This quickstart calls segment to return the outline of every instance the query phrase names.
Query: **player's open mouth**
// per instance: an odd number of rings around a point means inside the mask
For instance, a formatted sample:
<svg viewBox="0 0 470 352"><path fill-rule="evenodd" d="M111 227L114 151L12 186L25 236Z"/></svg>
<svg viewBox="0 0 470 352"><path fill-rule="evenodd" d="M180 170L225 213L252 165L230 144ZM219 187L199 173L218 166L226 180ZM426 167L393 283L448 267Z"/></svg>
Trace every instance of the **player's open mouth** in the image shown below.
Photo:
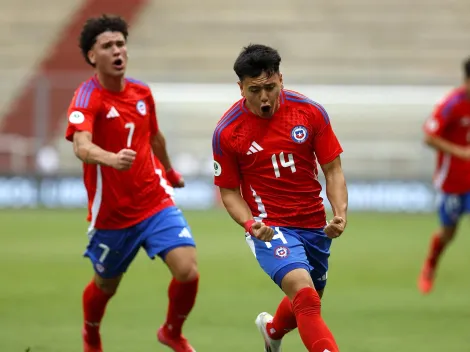
<svg viewBox="0 0 470 352"><path fill-rule="evenodd" d="M261 107L261 112L264 114L266 114L270 112L271 110L271 106L269 105L264 105L262 106Z"/></svg>
<svg viewBox="0 0 470 352"><path fill-rule="evenodd" d="M123 68L123 60L121 59L117 59L113 62L113 66L114 68L119 70Z"/></svg>

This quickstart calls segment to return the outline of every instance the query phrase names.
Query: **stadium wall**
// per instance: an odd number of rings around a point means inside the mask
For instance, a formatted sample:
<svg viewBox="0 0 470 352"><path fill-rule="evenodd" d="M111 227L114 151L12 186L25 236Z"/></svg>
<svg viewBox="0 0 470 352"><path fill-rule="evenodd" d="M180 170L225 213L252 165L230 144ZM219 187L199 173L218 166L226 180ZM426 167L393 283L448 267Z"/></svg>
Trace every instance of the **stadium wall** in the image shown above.
<svg viewBox="0 0 470 352"><path fill-rule="evenodd" d="M422 145L421 125L434 104L452 87L438 86L325 86L287 85L292 89L299 91L322 103L330 113L336 131L344 147L343 164L348 181L350 211L427 212L434 210L435 193L430 182L433 169L433 154ZM187 209L208 209L220 206L218 192L212 184L211 138L214 127L224 110L240 97L236 84L196 84L150 83L156 101L160 126L167 136L170 153L176 167L185 175L188 187L176 191L176 200L181 207ZM0 179L0 207L27 207L78 208L86 206L86 195L82 183L80 166L73 154L69 144L64 142L61 130L58 147L63 155L61 162L71 165L71 169L62 164L56 172L40 175L12 174L3 169L3 175ZM188 169L188 157L196 167Z"/></svg>

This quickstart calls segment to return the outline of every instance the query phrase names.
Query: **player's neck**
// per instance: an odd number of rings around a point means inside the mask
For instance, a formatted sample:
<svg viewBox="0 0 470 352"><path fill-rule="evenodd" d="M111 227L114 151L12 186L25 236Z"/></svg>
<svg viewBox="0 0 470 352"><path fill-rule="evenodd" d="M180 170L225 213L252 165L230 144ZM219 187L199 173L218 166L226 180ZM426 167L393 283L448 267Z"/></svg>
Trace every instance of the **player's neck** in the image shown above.
<svg viewBox="0 0 470 352"><path fill-rule="evenodd" d="M97 76L98 80L102 87L106 89L107 90L115 92L120 92L124 90L125 85L125 81L124 76L119 76L117 77L105 75L99 72L97 72Z"/></svg>

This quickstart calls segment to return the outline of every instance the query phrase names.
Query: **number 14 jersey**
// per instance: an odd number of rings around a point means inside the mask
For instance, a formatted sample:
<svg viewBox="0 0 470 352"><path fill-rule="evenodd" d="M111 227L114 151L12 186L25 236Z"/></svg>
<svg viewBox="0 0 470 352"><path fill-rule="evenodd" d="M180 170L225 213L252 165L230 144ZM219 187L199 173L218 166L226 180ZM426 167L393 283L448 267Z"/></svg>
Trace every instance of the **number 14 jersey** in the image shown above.
<svg viewBox="0 0 470 352"><path fill-rule="evenodd" d="M248 110L243 99L234 104L219 121L213 135L214 184L222 188L241 188L242 195L249 206L255 219L263 221L266 225L308 228L324 228L326 221L323 200L320 196L321 186L317 178L318 173L317 162L321 165L331 162L342 153L342 148L332 129L328 114L321 105L296 92L283 89L280 96L280 105L278 111L269 119L259 117Z"/></svg>

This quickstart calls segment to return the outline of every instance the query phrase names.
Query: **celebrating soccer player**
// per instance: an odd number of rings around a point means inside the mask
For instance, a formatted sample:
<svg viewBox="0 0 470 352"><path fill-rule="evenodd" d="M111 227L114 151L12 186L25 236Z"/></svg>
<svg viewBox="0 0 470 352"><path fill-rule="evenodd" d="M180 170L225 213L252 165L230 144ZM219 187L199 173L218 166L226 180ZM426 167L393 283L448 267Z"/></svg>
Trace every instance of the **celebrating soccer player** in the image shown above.
<svg viewBox="0 0 470 352"><path fill-rule="evenodd" d="M440 225L432 237L429 252L418 280L418 287L422 293L427 294L432 290L439 258L456 233L457 227L462 214L470 212L470 58L464 64L464 84L451 92L444 100L437 105L433 114L424 124L425 140L426 144L437 151L437 165L434 177L434 185L440 192L438 210Z"/></svg>
<svg viewBox="0 0 470 352"><path fill-rule="evenodd" d="M246 240L261 267L286 294L279 306L274 317L265 312L258 315L256 323L264 339L265 351L276 352L281 350L281 339L288 331L297 328L307 350L317 352L335 352L339 350L334 338L321 316L321 297L326 284L331 241L342 234L346 226L347 212L347 190L340 159L342 149L331 127L330 117L321 105L298 93L284 89L282 76L279 70L281 58L275 49L262 45L250 45L245 47L236 60L234 70L238 77L242 98L229 109L218 123L213 136L213 148L215 184L219 186L222 199L226 209L232 218L245 229ZM327 224L323 201L320 196L321 186L317 179L317 160L326 178L326 192L335 217Z"/></svg>
<svg viewBox="0 0 470 352"><path fill-rule="evenodd" d="M194 305L198 288L198 274L195 245L190 229L184 217L173 201L173 187L184 187L183 177L172 168L166 149L164 136L158 127L155 104L149 87L138 81L124 77L127 64L126 42L128 35L128 24L122 18L103 15L98 18L91 18L84 25L80 39L80 47L87 63L94 67L96 74L77 88L68 111L68 125L65 138L73 142L74 153L83 163L84 181L88 196L89 220L89 244L84 255L92 261L95 275L83 292L84 325L82 333L85 352L103 352L99 329L107 303L116 292L124 273L142 246L150 258L158 256L165 262L173 276L168 290L169 304L166 321L158 330L157 335L159 341L178 352L189 352L194 350L182 334L182 325Z"/></svg>

